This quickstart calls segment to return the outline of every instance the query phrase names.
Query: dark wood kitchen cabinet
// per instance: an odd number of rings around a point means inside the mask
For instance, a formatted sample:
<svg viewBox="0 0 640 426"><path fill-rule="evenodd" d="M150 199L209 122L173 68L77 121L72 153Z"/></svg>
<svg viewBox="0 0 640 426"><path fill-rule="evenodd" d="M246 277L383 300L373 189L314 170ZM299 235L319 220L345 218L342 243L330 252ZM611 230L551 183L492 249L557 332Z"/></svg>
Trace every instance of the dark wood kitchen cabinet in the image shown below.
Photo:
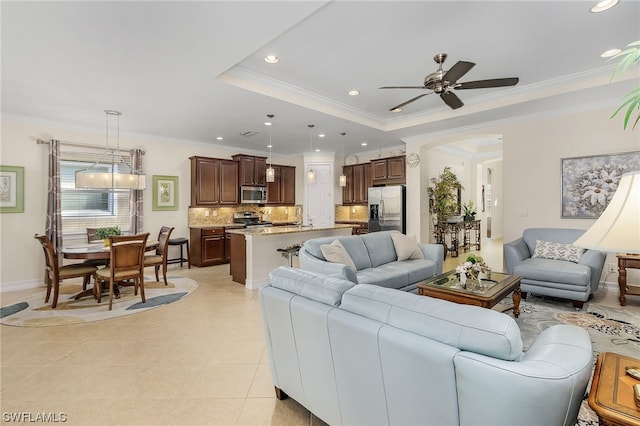
<svg viewBox="0 0 640 426"><path fill-rule="evenodd" d="M371 161L373 185L394 184L402 184L406 183L405 155L379 159Z"/></svg>
<svg viewBox="0 0 640 426"><path fill-rule="evenodd" d="M343 172L346 177L346 185L343 189L343 205L354 205L367 204L368 202L368 188L373 184L371 171L372 167L370 163L362 163L343 167Z"/></svg>
<svg viewBox="0 0 640 426"><path fill-rule="evenodd" d="M226 237L224 228L190 228L190 250L191 264L201 267L221 264L228 262L225 250L226 241Z"/></svg>
<svg viewBox="0 0 640 426"><path fill-rule="evenodd" d="M266 182L266 157L250 156L248 155L239 154L231 156L233 157L231 158L239 164L239 185L244 186L265 186Z"/></svg>
<svg viewBox="0 0 640 426"><path fill-rule="evenodd" d="M291 205L295 205L295 167L291 166L273 165L274 173L274 182L267 182L267 204Z"/></svg>
<svg viewBox="0 0 640 426"><path fill-rule="evenodd" d="M239 165L236 161L206 157L190 156L191 164L191 207L209 207L232 206L239 204L238 179L238 169Z"/></svg>

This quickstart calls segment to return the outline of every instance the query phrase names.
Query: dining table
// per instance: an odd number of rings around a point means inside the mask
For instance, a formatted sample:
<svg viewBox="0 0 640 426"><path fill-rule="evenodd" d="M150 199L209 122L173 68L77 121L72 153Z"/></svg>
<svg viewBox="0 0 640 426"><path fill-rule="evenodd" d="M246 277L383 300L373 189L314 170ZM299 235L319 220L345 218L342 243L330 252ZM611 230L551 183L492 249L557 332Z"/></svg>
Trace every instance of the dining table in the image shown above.
<svg viewBox="0 0 640 426"><path fill-rule="evenodd" d="M83 260L104 260L108 261L110 258L110 246L103 243L105 242L101 240L95 242L79 244L75 244L64 246L59 250L65 259ZM145 251L155 251L160 243L156 240L147 240ZM93 295L93 289L85 289L73 297L77 300L84 296ZM115 292L116 298L119 298L119 291L116 285Z"/></svg>

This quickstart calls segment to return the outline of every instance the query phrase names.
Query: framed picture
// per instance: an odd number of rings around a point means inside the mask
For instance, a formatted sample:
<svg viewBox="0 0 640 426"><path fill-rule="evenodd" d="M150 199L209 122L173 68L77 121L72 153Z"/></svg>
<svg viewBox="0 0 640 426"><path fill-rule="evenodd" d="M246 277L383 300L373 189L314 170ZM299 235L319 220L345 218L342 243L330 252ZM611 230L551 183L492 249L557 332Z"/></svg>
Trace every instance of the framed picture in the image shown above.
<svg viewBox="0 0 640 426"><path fill-rule="evenodd" d="M0 166L0 213L20 213L24 212L24 167L14 166Z"/></svg>
<svg viewBox="0 0 640 426"><path fill-rule="evenodd" d="M152 210L157 211L173 211L178 210L178 176L167 176L153 175L152 178L153 200Z"/></svg>
<svg viewBox="0 0 640 426"><path fill-rule="evenodd" d="M594 219L599 217L608 205L616 190L621 177L625 173L640 170L640 151L624 153L601 155L561 159L562 184L562 218L585 218Z"/></svg>

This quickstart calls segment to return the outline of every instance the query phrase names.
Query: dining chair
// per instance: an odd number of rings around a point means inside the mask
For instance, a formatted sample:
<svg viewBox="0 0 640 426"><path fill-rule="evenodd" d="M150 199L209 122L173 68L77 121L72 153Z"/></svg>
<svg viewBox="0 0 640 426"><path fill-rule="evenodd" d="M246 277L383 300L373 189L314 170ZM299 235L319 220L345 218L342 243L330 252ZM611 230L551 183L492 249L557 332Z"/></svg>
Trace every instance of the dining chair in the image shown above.
<svg viewBox="0 0 640 426"><path fill-rule="evenodd" d="M34 238L39 241L44 251L46 267L45 268L45 280L47 287L47 291L44 303L48 303L52 288L54 290L51 308L56 308L59 294L59 287L62 280L83 277L83 289L85 289L92 275L93 276L97 269L95 266L83 264L85 263L59 266L58 258L51 241L46 235L35 234Z"/></svg>
<svg viewBox="0 0 640 426"><path fill-rule="evenodd" d="M142 302L146 302L144 291L144 253L149 233L135 235L127 236L110 236L110 261L108 266L104 268L96 270L95 277L94 295L100 304L102 293L102 282L109 282L109 310L112 310L112 305L114 290L114 286L118 283L127 280L134 280L134 294L137 295L139 287L141 296Z"/></svg>
<svg viewBox="0 0 640 426"><path fill-rule="evenodd" d="M154 255L146 255L144 258L144 266L147 267L154 266L156 281L159 282L159 268L162 267L163 277L165 285L168 285L167 278L167 259L169 240L174 227L170 227L162 226L159 232L158 239L158 246Z"/></svg>
<svg viewBox="0 0 640 426"><path fill-rule="evenodd" d="M98 268L108 265L109 260L101 259L87 259L82 262L87 265L95 266ZM97 228L86 228L87 239L87 243L101 242L101 240L96 237L96 232ZM86 290L86 285L87 284L83 285L83 290Z"/></svg>

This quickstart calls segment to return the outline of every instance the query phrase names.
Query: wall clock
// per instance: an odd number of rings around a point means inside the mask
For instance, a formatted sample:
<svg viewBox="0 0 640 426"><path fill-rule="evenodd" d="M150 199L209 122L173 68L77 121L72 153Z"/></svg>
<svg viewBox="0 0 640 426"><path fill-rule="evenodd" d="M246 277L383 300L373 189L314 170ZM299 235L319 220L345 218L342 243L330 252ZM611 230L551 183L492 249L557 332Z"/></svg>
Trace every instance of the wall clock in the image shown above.
<svg viewBox="0 0 640 426"><path fill-rule="evenodd" d="M406 158L406 162L409 167L414 167L418 166L420 162L420 158L418 154L416 153L409 153Z"/></svg>

